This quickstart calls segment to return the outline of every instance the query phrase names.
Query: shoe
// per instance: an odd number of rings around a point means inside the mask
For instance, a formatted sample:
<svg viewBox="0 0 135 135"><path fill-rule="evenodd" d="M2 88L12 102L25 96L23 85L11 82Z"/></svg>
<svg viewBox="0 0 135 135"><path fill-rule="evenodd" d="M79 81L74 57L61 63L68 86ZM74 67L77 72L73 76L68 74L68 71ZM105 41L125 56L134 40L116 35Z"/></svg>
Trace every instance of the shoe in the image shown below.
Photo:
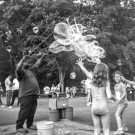
<svg viewBox="0 0 135 135"><path fill-rule="evenodd" d="M16 131L20 133L25 135L25 134L29 133L27 132L29 131L23 128L18 129Z"/></svg>
<svg viewBox="0 0 135 135"><path fill-rule="evenodd" d="M8 108L10 109L14 107L10 106Z"/></svg>
<svg viewBox="0 0 135 135"><path fill-rule="evenodd" d="M1 107L6 107L3 105L1 105Z"/></svg>
<svg viewBox="0 0 135 135"><path fill-rule="evenodd" d="M128 130L127 126L122 126L124 131L127 132L125 131L129 131Z"/></svg>
<svg viewBox="0 0 135 135"><path fill-rule="evenodd" d="M87 106L90 106L89 102L88 104L87 102Z"/></svg>
<svg viewBox="0 0 135 135"><path fill-rule="evenodd" d="M28 129L33 130L37 130L37 127L33 125L27 128Z"/></svg>
<svg viewBox="0 0 135 135"><path fill-rule="evenodd" d="M119 129L117 131L113 132L113 135L118 135L124 133L123 128Z"/></svg>

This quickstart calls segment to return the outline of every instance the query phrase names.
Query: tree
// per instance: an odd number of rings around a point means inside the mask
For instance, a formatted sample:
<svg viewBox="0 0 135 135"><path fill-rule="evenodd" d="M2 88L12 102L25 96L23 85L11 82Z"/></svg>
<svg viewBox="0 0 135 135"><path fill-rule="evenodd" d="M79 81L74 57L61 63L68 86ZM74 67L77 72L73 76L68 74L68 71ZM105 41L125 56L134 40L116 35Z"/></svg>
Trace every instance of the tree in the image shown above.
<svg viewBox="0 0 135 135"><path fill-rule="evenodd" d="M135 69L134 54L134 49L135 43L134 43L135 11L134 7L135 5L135 1L131 0L127 2L127 0L84 0L79 4L71 0L27 0L23 1L19 0L5 0L3 4L0 5L0 41L1 52L0 58L2 62L5 61L7 66L3 70L4 65L1 62L1 69L2 73L0 75L4 74L9 73L10 66L7 59L9 54L3 52L6 52L5 47L9 45L13 47L11 52L14 63L14 69L16 64L22 56L22 54L28 52L32 50L39 44L38 50L34 51L35 55L31 56L31 63L35 62L40 56L39 52L48 51L48 47L54 40L53 35L53 31L56 24L60 22L65 22L66 18L69 18L71 24L75 23L73 20L76 16L77 23L81 23L89 29L86 34L95 34L100 45L104 48L106 52L106 56L103 60L109 67L111 74L116 70L118 70L118 66L117 62L119 58L121 59L123 64L122 69L123 74L130 79L132 78ZM67 53L63 52L57 54L53 54L49 52L42 65L39 71L38 78L41 87L46 83L54 81L58 84L58 76L60 81L64 84L64 79L67 73L68 75L71 67L75 66L75 62L77 58L74 54L74 52ZM36 33L33 32L33 28L39 27L39 31ZM46 79L46 82L42 81Z"/></svg>

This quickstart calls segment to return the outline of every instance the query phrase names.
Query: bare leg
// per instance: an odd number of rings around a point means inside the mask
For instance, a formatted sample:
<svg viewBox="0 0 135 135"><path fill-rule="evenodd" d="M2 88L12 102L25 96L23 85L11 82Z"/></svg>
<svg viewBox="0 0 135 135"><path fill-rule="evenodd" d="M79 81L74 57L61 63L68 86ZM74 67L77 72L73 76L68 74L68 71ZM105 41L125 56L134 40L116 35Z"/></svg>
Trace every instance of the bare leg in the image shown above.
<svg viewBox="0 0 135 135"><path fill-rule="evenodd" d="M109 113L106 115L101 117L101 120L102 122L104 135L109 135L110 133L110 117Z"/></svg>
<svg viewBox="0 0 135 135"><path fill-rule="evenodd" d="M123 112L126 107L124 104L123 105L119 105L117 110L115 114L116 119L118 127L118 129L122 128L122 116Z"/></svg>
<svg viewBox="0 0 135 135"><path fill-rule="evenodd" d="M124 117L124 112L121 118L122 120L122 126L126 126L125 118Z"/></svg>
<svg viewBox="0 0 135 135"><path fill-rule="evenodd" d="M93 115L92 115L94 126L94 135L100 135L101 130L100 126L101 118L99 116Z"/></svg>
<svg viewBox="0 0 135 135"><path fill-rule="evenodd" d="M88 92L87 101L87 105L90 101L90 92Z"/></svg>
<svg viewBox="0 0 135 135"><path fill-rule="evenodd" d="M122 124L123 129L124 131L128 131L128 129L126 125L126 123L124 117L124 110L126 109L124 109L121 116ZM126 108L126 107L125 106L125 108Z"/></svg>

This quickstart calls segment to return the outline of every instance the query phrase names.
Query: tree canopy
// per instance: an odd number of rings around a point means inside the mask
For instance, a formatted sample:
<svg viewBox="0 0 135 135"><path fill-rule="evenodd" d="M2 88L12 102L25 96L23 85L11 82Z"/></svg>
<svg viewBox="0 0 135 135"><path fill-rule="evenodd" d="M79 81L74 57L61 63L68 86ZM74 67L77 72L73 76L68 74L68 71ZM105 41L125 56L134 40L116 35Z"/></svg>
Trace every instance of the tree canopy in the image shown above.
<svg viewBox="0 0 135 135"><path fill-rule="evenodd" d="M33 63L39 56L39 52L48 51L48 47L54 40L53 35L53 31L56 24L60 22L66 22L66 18L69 18L71 24L73 24L73 18L76 17L77 23L81 23L89 29L87 33L95 34L100 45L100 46L104 48L106 52L106 57L102 61L106 63L109 66L111 78L114 71L119 69L118 59L121 59L122 65L121 69L123 74L129 79L133 78L135 67L135 4L134 0L126 1L128 0L82 0L79 4L74 0L21 0L3 0L3 3L0 4L0 78L3 82L5 78L10 72L14 72L15 66L22 56L22 54L33 50L37 45L41 43L40 47L38 49L35 53L32 58ZM79 69L75 64L77 58L73 52L61 52L57 54L52 54L50 51L44 60L44 62L39 70L38 79L42 88L47 82L50 86L51 83L58 83L60 79L66 79L65 82L70 81L69 75L72 70L79 74ZM9 54L6 49L7 45L12 47L11 53L12 67L11 71L11 64L9 60ZM85 66L92 70L92 66L89 62L85 61ZM33 28L39 27L39 31L36 33L33 32ZM46 39L47 38L46 42L41 42ZM48 35L50 35L48 39Z"/></svg>

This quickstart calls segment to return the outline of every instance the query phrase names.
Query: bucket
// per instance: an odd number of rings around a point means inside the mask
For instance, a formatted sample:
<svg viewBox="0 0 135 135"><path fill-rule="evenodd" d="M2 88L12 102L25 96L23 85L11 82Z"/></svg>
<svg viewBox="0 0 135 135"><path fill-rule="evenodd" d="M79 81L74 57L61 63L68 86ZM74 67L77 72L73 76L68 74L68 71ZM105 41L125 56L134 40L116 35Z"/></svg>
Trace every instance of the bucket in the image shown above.
<svg viewBox="0 0 135 135"><path fill-rule="evenodd" d="M49 121L43 121L45 122L41 122L37 123L37 131L38 135L53 135L54 133L54 129L53 122Z"/></svg>
<svg viewBox="0 0 135 135"><path fill-rule="evenodd" d="M53 110L49 109L49 120L54 122L58 122L59 120L59 112L56 108L56 110Z"/></svg>
<svg viewBox="0 0 135 135"><path fill-rule="evenodd" d="M59 110L59 119L64 119L65 117L64 116L64 112L65 108L61 108L57 110Z"/></svg>
<svg viewBox="0 0 135 135"><path fill-rule="evenodd" d="M67 107L64 111L65 120L66 119L73 120L73 107Z"/></svg>

